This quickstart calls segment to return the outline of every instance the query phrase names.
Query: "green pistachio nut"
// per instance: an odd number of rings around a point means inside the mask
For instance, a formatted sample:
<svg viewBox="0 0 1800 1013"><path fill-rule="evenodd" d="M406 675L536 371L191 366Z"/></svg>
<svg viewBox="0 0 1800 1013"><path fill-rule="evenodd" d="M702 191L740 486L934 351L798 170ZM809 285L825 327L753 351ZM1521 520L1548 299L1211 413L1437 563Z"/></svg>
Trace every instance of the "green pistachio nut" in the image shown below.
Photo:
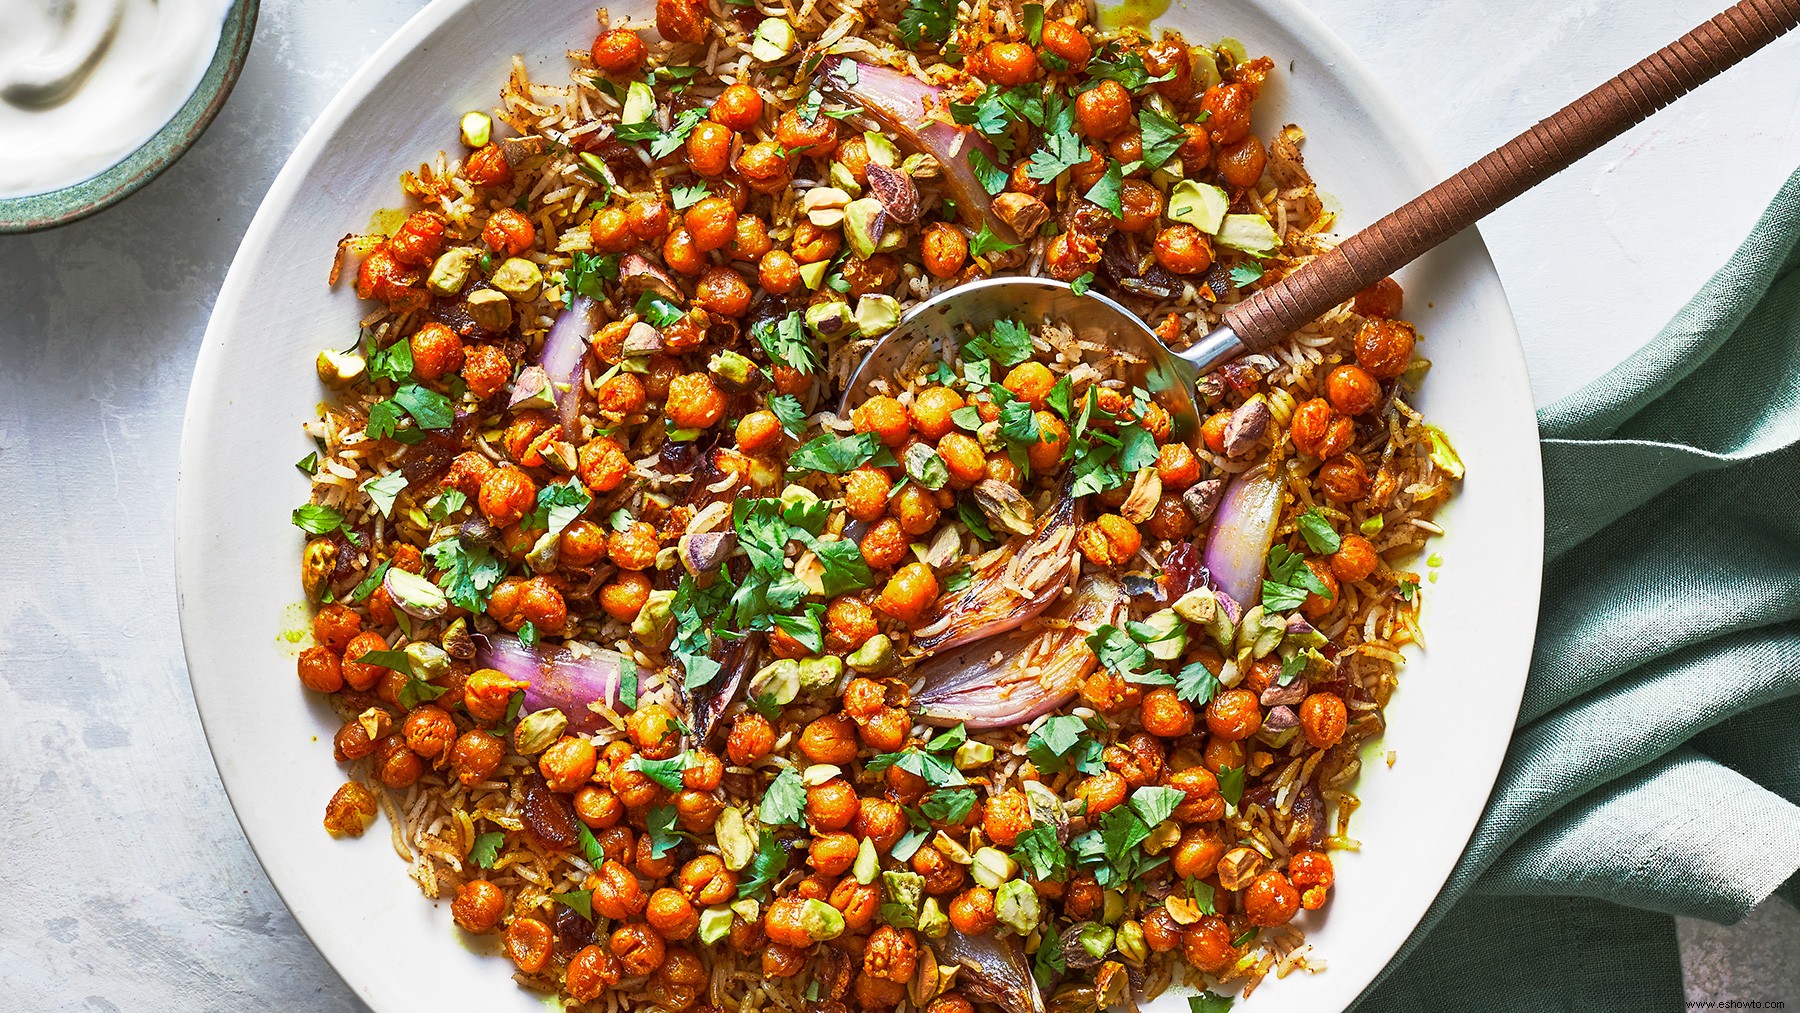
<svg viewBox="0 0 1800 1013"><path fill-rule="evenodd" d="M649 594L637 617L633 621L630 628L632 633L645 642L659 641L669 627L672 617L672 606L675 595L674 590L655 590Z"/></svg>
<svg viewBox="0 0 1800 1013"><path fill-rule="evenodd" d="M491 277L492 284L511 299L523 302L534 300L541 292L544 279L540 267L530 260L519 257L511 257L502 262Z"/></svg>
<svg viewBox="0 0 1800 1013"><path fill-rule="evenodd" d="M1022 936L1028 935L1038 927L1041 915L1039 900L1031 885L1021 879L1012 879L1002 884L996 892L995 907L997 920L1011 928Z"/></svg>
<svg viewBox="0 0 1800 1013"><path fill-rule="evenodd" d="M503 331L510 327L513 319L512 300L503 292L494 288L482 288L470 292L466 299L466 310L474 321L486 331Z"/></svg>
<svg viewBox="0 0 1800 1013"><path fill-rule="evenodd" d="M531 756L542 752L559 739L570 723L561 709L547 708L522 716L513 734L514 745L517 752L525 756Z"/></svg>
<svg viewBox="0 0 1800 1013"><path fill-rule="evenodd" d="M842 914L827 902L816 898L805 900L801 914L801 924L813 942L823 942L836 938L843 933L845 926Z"/></svg>
<svg viewBox="0 0 1800 1013"><path fill-rule="evenodd" d="M985 846L975 850L971 872L972 876L978 884L991 890L997 890L1018 873L1018 863L1003 851L990 846Z"/></svg>
<svg viewBox="0 0 1800 1013"><path fill-rule="evenodd" d="M862 259L867 259L875 254L882 227L885 222L885 209L879 199L865 196L846 205L843 226L845 237L855 255Z"/></svg>
<svg viewBox="0 0 1800 1013"><path fill-rule="evenodd" d="M892 664L894 657L893 643L886 634L876 634L866 641L846 658L846 662L852 670L864 674L883 671Z"/></svg>
<svg viewBox="0 0 1800 1013"><path fill-rule="evenodd" d="M892 329L898 324L900 313L900 304L893 296L871 294L860 297L855 308L854 321L857 329L864 337L876 337Z"/></svg>
<svg viewBox="0 0 1800 1013"><path fill-rule="evenodd" d="M363 378L367 372L367 359L356 350L344 351L325 349L320 352L315 363L317 375L326 386L335 389L341 389Z"/></svg>
<svg viewBox="0 0 1800 1013"><path fill-rule="evenodd" d="M465 146L474 149L485 147L491 141L492 127L492 119L488 114L478 111L472 111L464 114L459 123L461 139Z"/></svg>
<svg viewBox="0 0 1800 1013"><path fill-rule="evenodd" d="M445 252L436 258L427 278L426 287L435 294L448 297L460 294L478 259L479 251L472 247L456 247Z"/></svg>

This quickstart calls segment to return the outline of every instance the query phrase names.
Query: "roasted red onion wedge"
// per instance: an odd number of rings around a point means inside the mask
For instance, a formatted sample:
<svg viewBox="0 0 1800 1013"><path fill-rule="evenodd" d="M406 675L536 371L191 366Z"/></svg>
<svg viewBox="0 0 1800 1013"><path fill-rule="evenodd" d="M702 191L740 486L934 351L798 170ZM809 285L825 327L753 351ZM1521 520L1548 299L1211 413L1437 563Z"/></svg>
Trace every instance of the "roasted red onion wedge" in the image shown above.
<svg viewBox="0 0 1800 1013"><path fill-rule="evenodd" d="M1283 493L1282 482L1264 465L1240 474L1231 482L1217 511L1206 542L1205 563L1213 584L1246 611L1259 602L1266 561L1281 512Z"/></svg>
<svg viewBox="0 0 1800 1013"><path fill-rule="evenodd" d="M1122 622L1127 602L1123 586L1112 577L1098 572L1083 575L1075 594L1034 623L1003 637L983 640L932 658L914 672L924 680L915 698L927 723L965 723L972 730L1020 726L1067 703L1098 662L1084 640L1097 626Z"/></svg>
<svg viewBox="0 0 1800 1013"><path fill-rule="evenodd" d="M976 560L979 565L967 588L941 596L924 624L915 631L912 646L922 654L928 655L1014 630L1045 611L1068 584L1071 575L1080 510L1075 499L1065 494L1039 523L1035 534L1028 539L1018 538Z"/></svg>
<svg viewBox="0 0 1800 1013"><path fill-rule="evenodd" d="M1008 1013L1045 1013L1046 1008L1043 996L1032 976L1030 964L1018 937L1010 934L999 936L992 932L976 935L966 935L953 929L936 943L942 958L950 964L961 968L957 980L960 990L976 1001L993 1004Z"/></svg>
<svg viewBox="0 0 1800 1013"><path fill-rule="evenodd" d="M815 79L820 89L858 106L911 147L934 156L940 164L944 183L966 223L972 227L985 222L993 233L1007 243L1019 239L1012 228L993 213L992 200L969 166L969 152L979 150L994 164L1000 163L995 148L971 129L940 118L931 118L932 112L948 116L948 98L941 89L902 72L845 57L831 56L822 61ZM839 68L842 63L854 64L855 74L848 74Z"/></svg>
<svg viewBox="0 0 1800 1013"><path fill-rule="evenodd" d="M563 429L564 439L574 439L583 386L581 378L590 338L596 330L598 318L598 303L584 296L576 296L569 308L559 315L545 339L539 361L550 382L556 400Z"/></svg>
<svg viewBox="0 0 1800 1013"><path fill-rule="evenodd" d="M727 644L720 653L721 671L706 685L690 691L683 686L681 694L688 710L694 741L704 746L719 727L726 710L739 695L748 676L756 666L759 655L760 633L750 633Z"/></svg>
<svg viewBox="0 0 1800 1013"><path fill-rule="evenodd" d="M599 703L616 709L620 704L620 688L626 659L610 649L590 649L580 657L566 647L529 647L511 634L476 636L476 665L497 670L515 680L527 683L521 714L548 708L558 708L568 719L571 732L594 732L607 724L589 705Z"/></svg>

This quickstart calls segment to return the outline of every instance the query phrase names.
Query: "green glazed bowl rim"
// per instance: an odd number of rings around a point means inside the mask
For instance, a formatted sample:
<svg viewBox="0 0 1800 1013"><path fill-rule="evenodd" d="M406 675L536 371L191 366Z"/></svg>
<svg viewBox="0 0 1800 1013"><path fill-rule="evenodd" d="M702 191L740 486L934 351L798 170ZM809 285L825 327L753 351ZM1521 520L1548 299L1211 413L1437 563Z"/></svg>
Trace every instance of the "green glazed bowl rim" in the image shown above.
<svg viewBox="0 0 1800 1013"><path fill-rule="evenodd" d="M228 97L242 69L251 44L260 0L236 0L224 20L218 47L200 83L175 115L141 146L116 165L87 180L41 194L0 199L0 234L32 232L67 224L100 211L133 194L180 158L208 127Z"/></svg>

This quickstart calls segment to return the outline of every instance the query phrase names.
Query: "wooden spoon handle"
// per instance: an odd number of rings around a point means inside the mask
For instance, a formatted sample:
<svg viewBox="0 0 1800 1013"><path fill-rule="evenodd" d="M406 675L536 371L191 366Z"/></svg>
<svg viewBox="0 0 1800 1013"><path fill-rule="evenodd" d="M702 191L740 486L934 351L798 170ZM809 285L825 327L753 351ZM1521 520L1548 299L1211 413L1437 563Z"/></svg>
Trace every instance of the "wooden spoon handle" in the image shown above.
<svg viewBox="0 0 1800 1013"><path fill-rule="evenodd" d="M1252 352L1274 345L1301 326L1448 239L1528 189L1565 168L1681 96L1755 52L1800 23L1800 0L1743 0L1577 100L1278 282L1226 310L1224 320Z"/></svg>

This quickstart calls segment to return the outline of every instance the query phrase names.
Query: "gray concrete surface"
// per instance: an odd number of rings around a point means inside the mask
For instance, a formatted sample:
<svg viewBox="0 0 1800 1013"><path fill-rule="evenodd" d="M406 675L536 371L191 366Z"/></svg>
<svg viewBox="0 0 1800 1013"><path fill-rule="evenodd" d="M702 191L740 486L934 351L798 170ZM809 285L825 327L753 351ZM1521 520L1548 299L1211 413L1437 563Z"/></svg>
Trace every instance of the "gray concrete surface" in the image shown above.
<svg viewBox="0 0 1800 1013"><path fill-rule="evenodd" d="M195 151L133 200L94 219L44 236L0 238L0 486L14 497L0 536L0 1010L356 1010L363 1008L300 933L253 859L220 789L192 704L176 629L171 550L175 465L190 368L219 282L262 193L312 118L367 54L420 5L419 0L265 0L255 48L234 98ZM1800 156L1800 49L1789 40L1495 218L1484 228L1518 313L1540 401L1573 389L1631 351L1721 262ZM1654 6L1527 0L1506 7L1425 0L1315 0L1316 11L1357 47L1434 140L1445 163L1460 163L1713 12L1715 0L1671 0ZM1733 928L1682 922L1684 962L1691 1000L1800 1000L1800 913L1776 900ZM1704 230L1668 229L1670 196L1728 171L1740 198L1713 208Z"/></svg>

